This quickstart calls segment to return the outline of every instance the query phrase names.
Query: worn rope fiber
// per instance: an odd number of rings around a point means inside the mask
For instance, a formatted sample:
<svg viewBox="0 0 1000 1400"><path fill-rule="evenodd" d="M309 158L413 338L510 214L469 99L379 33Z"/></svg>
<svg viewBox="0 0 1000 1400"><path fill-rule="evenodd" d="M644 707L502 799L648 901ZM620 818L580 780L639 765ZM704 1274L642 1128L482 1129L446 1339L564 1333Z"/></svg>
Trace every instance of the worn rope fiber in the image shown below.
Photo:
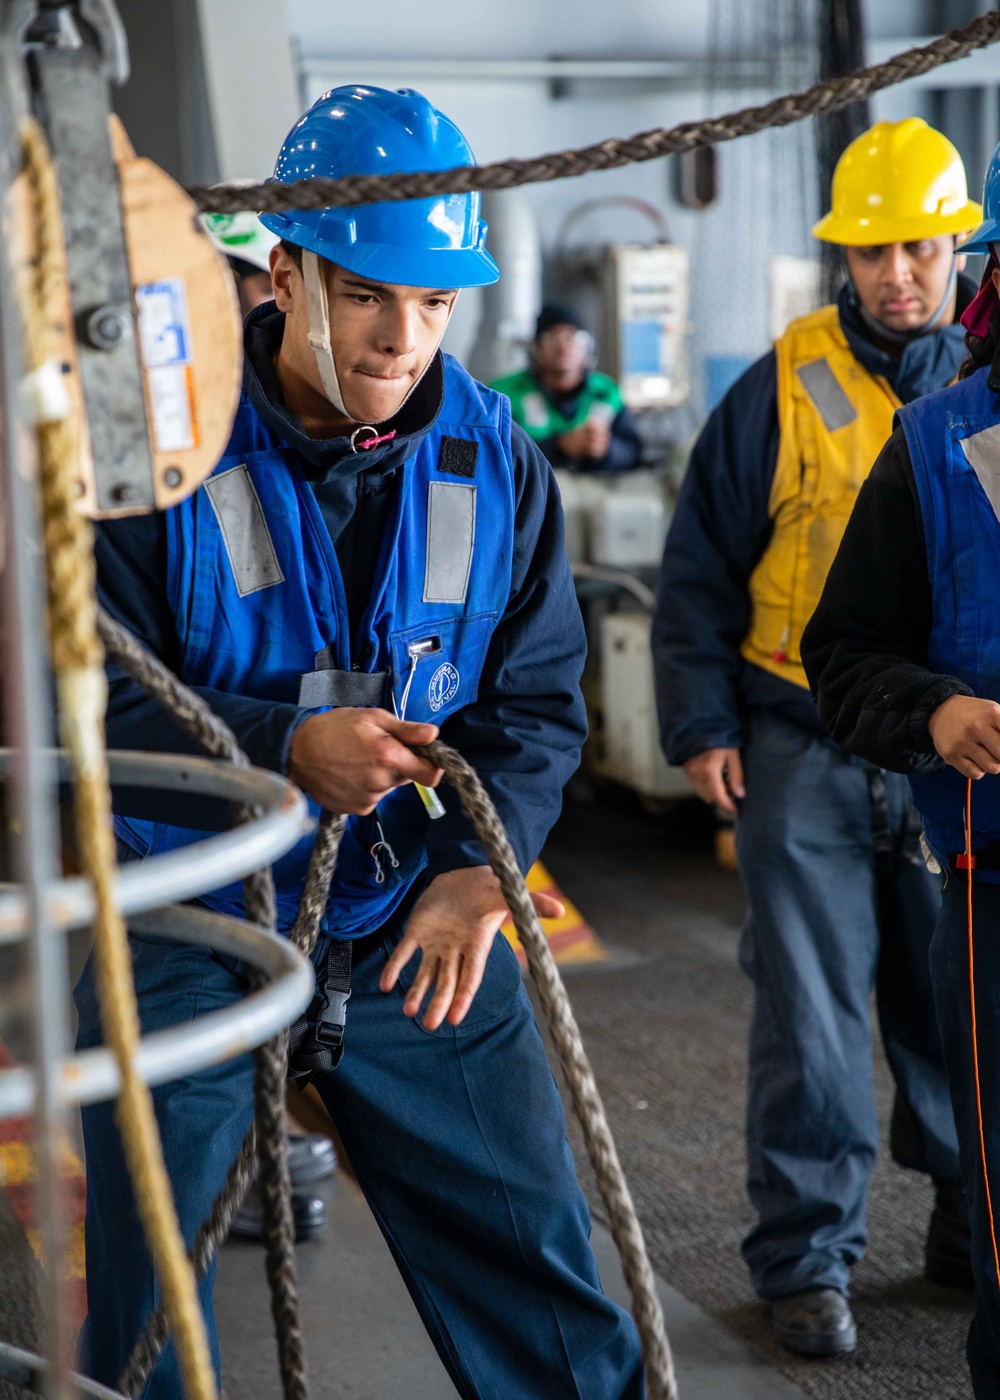
<svg viewBox="0 0 1000 1400"><path fill-rule="evenodd" d="M643 1234L585 1047L562 979L507 834L494 805L474 769L455 750L439 742L414 747L414 752L443 770L447 781L454 787L488 855L524 950L583 1134L632 1300L632 1311L642 1343L649 1400L678 1400L670 1345Z"/></svg>
<svg viewBox="0 0 1000 1400"><path fill-rule="evenodd" d="M599 1094L564 985L497 811L473 769L457 752L440 742L414 749L442 770L456 791L487 852L520 937L583 1132L632 1298L632 1309L642 1341L650 1400L676 1400L676 1383L663 1318L641 1230ZM102 613L100 623L105 646L112 655L207 747L218 743L219 719L123 628ZM291 937L307 953L314 946L334 867L343 819L323 814L306 884ZM195 1258L199 1269L205 1268L224 1232L213 1226L225 1195L225 1190L195 1245ZM234 1173L248 1148L249 1138L234 1168Z"/></svg>
<svg viewBox="0 0 1000 1400"><path fill-rule="evenodd" d="M216 1386L206 1330L177 1218L150 1092L134 1065L140 1029L126 927L114 900L115 846L112 832L109 778L103 728L107 692L102 648L97 635L92 525L78 512L77 489L81 426L63 385L58 339L68 305L57 182L50 151L40 126L30 117L21 124L21 146L35 240L34 262L17 277L29 369L26 387L33 388L43 522L49 629L59 704L60 730L72 764L76 833L82 868L92 887L95 905L93 925L98 998L105 1040L114 1055L121 1083L116 1103L116 1117L136 1203L176 1340L180 1372L187 1400L215 1400Z"/></svg>
<svg viewBox="0 0 1000 1400"><path fill-rule="evenodd" d="M231 730L196 693L184 686L170 670L103 609L98 609L98 629L106 651L212 756L245 767L248 762ZM277 1132L284 1150L284 1122L276 1129L273 1110L261 1115L259 1099L260 1077L259 1072L257 1115L210 1214L201 1227L189 1254L198 1279L203 1277L230 1230L231 1224L258 1172L258 1141ZM290 941L309 957L317 941L322 913L325 908L344 819L325 812L321 820ZM282 1219L274 1266L269 1262L268 1275L272 1290L272 1310L280 1340L286 1331L300 1338L293 1346L301 1349L301 1328L297 1313L294 1271L290 1289L286 1257L293 1256L294 1222L290 1215L286 1224ZM151 1314L118 1384L126 1396L136 1396L142 1391L169 1334L169 1325L162 1303ZM261 872L244 882L247 918L267 928L274 928L273 881L269 872ZM273 1096L276 1074L283 1106L287 1055L286 1037L279 1037L256 1052L258 1062L265 1050L271 1060L265 1080ZM294 1353L282 1362L283 1380L287 1368L298 1374ZM240 808L236 811L237 820L246 820L257 814L254 808ZM273 1222L265 1208L264 1225L267 1241L273 1233Z"/></svg>
<svg viewBox="0 0 1000 1400"><path fill-rule="evenodd" d="M761 105L745 108L720 116L640 133L628 138L614 138L586 147L524 159L512 159L486 165L457 167L446 171L347 176L339 179L311 178L289 184L273 182L259 184L198 186L189 191L203 212L282 212L293 208L309 210L424 197L452 192L493 191L583 175L717 144L836 111L867 98L874 93L960 59L1000 40L1000 13L995 9L931 42L845 76L819 82L803 91L781 96Z"/></svg>

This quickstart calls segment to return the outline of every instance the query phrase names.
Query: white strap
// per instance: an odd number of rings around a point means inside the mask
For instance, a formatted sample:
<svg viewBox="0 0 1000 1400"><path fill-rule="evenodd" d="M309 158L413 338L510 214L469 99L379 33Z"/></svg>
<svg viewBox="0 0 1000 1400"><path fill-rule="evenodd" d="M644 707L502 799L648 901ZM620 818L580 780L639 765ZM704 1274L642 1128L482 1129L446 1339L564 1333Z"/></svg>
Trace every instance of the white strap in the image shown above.
<svg viewBox="0 0 1000 1400"><path fill-rule="evenodd" d="M309 326L308 340L315 357L324 392L337 411L350 418L342 398L330 338L330 321L327 294L318 256L310 250L302 249L304 283L306 295Z"/></svg>

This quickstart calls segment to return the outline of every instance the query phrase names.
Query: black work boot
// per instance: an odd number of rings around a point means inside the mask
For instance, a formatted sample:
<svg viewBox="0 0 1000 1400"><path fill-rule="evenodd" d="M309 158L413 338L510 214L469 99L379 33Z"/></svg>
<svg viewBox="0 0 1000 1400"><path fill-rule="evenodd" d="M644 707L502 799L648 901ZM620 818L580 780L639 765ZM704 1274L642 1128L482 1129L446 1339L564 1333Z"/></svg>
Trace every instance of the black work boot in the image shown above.
<svg viewBox="0 0 1000 1400"><path fill-rule="evenodd" d="M813 1288L771 1302L771 1317L777 1339L790 1351L799 1355L814 1357L829 1357L854 1352L857 1340L856 1325L847 1299L837 1290L830 1288Z"/></svg>
<svg viewBox="0 0 1000 1400"><path fill-rule="evenodd" d="M972 1290L974 1286L971 1258L971 1236L966 1192L961 1182L937 1181L935 1185L935 1204L931 1215L925 1250L925 1276L930 1282L947 1287Z"/></svg>
<svg viewBox="0 0 1000 1400"><path fill-rule="evenodd" d="M293 1190L314 1184L333 1175L338 1161L336 1150L330 1139L320 1134L301 1134L290 1132L288 1138L288 1164Z"/></svg>
<svg viewBox="0 0 1000 1400"><path fill-rule="evenodd" d="M325 1227L325 1205L319 1197L295 1193L291 1196L296 1242L312 1239ZM244 1201L231 1226L230 1235L246 1238L263 1239L263 1211L258 1189L255 1185L250 1188Z"/></svg>

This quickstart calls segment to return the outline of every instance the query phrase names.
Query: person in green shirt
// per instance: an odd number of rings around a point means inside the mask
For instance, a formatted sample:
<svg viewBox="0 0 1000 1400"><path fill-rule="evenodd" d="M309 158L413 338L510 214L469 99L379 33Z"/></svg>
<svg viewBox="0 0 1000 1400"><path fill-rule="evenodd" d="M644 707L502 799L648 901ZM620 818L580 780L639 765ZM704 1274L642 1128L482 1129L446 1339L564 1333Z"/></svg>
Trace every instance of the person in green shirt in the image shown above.
<svg viewBox="0 0 1000 1400"><path fill-rule="evenodd" d="M632 417L614 380L590 369L595 342L576 313L567 307L549 303L544 305L538 317L529 368L496 380L490 387L509 396L514 420L534 439L553 466L578 472L625 472L639 465L642 444Z"/></svg>

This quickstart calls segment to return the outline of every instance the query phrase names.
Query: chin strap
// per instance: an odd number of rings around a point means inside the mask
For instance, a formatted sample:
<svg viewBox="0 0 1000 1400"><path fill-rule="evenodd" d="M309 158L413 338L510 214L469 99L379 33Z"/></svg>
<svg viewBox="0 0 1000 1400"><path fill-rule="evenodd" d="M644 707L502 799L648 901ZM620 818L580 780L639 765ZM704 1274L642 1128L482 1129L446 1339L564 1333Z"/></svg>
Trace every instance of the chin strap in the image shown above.
<svg viewBox="0 0 1000 1400"><path fill-rule="evenodd" d="M358 422L346 407L341 392L331 340L331 325L326 284L319 256L311 250L302 248L302 268L308 315L308 341L314 353L324 393L336 410L354 422ZM422 373L415 380L393 415L399 412L415 391L434 359L448 324L447 320L442 334ZM374 439L361 442L361 446L369 448L394 436L394 432L380 436L375 425L362 424L363 429L374 434ZM357 437L360 429L356 429L351 438L352 450L358 451ZM448 321L457 301L457 296L449 311Z"/></svg>
<svg viewBox="0 0 1000 1400"><path fill-rule="evenodd" d="M324 393L336 409L347 417L351 417L346 408L341 393L330 338L330 326L329 307L325 281L320 268L318 256L310 250L302 249L302 269L308 310L308 341L314 353Z"/></svg>

